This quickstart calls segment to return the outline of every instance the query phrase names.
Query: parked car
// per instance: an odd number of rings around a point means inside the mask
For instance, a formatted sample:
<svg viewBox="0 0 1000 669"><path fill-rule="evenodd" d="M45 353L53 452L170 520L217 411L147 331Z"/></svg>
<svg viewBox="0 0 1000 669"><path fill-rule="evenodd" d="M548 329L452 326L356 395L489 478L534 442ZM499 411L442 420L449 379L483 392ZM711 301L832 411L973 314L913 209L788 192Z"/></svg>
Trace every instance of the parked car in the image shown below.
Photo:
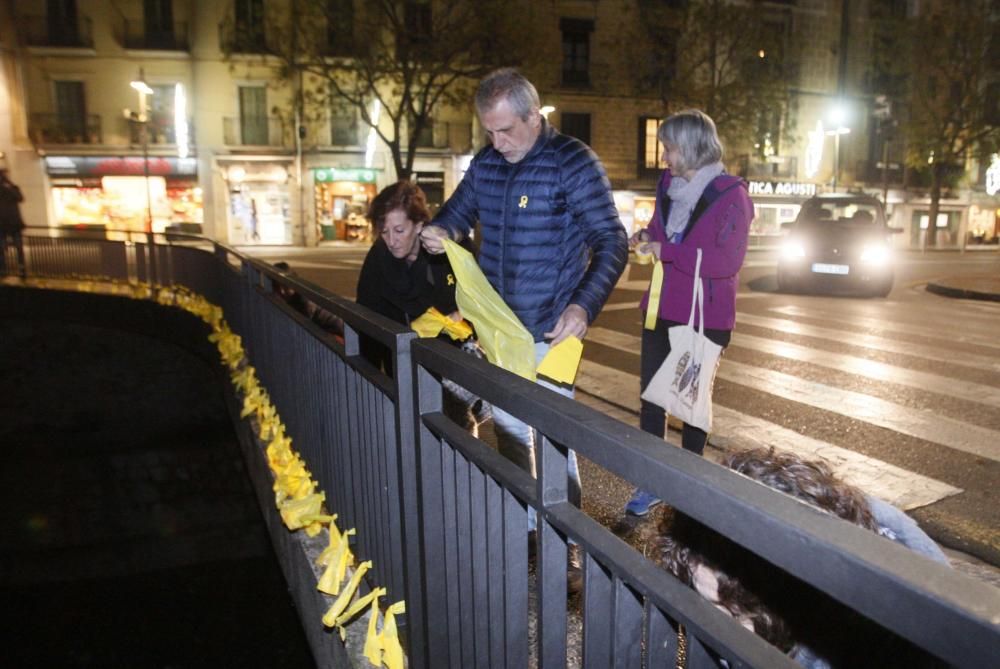
<svg viewBox="0 0 1000 669"><path fill-rule="evenodd" d="M838 194L818 194L804 203L795 221L784 225L788 232L783 242L778 260L777 279L779 290L786 292L810 291L853 292L885 297L891 292L894 280L894 265L890 236L903 230L887 226L883 205L877 198L861 194Z"/></svg>

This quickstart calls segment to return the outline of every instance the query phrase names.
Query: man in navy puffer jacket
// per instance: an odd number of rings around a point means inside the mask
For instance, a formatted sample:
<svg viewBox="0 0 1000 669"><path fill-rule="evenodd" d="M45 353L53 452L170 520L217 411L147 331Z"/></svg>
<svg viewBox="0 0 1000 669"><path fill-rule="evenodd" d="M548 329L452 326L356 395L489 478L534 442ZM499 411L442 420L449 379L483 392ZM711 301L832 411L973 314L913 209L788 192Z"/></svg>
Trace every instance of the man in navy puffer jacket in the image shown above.
<svg viewBox="0 0 1000 669"><path fill-rule="evenodd" d="M446 234L456 241L468 235L477 220L481 226L480 265L489 281L534 337L539 362L549 347L572 335L582 339L608 297L627 263L627 237L616 210L605 170L592 150L580 141L553 130L540 115L540 101L535 87L514 69L506 68L491 73L480 83L476 96L477 113L492 142L475 156L462 182L421 236L426 249L434 254L442 251L441 237ZM531 435L528 427L498 411L493 415L503 453L529 471L533 471ZM578 490L570 490L570 499L579 505L578 477L573 456L570 469ZM520 443L520 456L510 450L504 443L510 436Z"/></svg>

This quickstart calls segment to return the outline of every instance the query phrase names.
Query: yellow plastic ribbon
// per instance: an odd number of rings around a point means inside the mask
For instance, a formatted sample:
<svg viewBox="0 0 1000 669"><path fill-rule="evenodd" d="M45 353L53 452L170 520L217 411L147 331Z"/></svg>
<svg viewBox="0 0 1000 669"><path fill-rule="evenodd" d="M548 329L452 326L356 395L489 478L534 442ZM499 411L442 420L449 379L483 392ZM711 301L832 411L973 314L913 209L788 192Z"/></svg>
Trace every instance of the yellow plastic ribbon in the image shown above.
<svg viewBox="0 0 1000 669"><path fill-rule="evenodd" d="M570 336L550 349L537 368L537 374L545 376L558 382L573 385L582 355L583 345L582 341L574 336Z"/></svg>
<svg viewBox="0 0 1000 669"><path fill-rule="evenodd" d="M354 557L350 554L348 537L355 534L357 530L353 528L343 533L340 537L336 549L327 559L326 568L316 588L320 591L333 596L338 595L340 591L340 585L343 581L347 567Z"/></svg>
<svg viewBox="0 0 1000 669"><path fill-rule="evenodd" d="M383 653L383 664L388 669L404 669L404 655L399 639L394 616L405 612L405 601L399 601L387 608L385 615L381 637L381 642Z"/></svg>
<svg viewBox="0 0 1000 669"><path fill-rule="evenodd" d="M377 629L377 623L379 614L378 601L377 597L372 600L371 605L370 616L367 628L366 638L363 650L364 656L369 660L371 664L377 667L382 667L382 650L381 639Z"/></svg>
<svg viewBox="0 0 1000 669"><path fill-rule="evenodd" d="M304 526L302 519L305 516L320 515L322 503L325 499L325 493L315 493L301 499L289 499L285 501L280 505L279 510L281 516L287 528L293 530L298 529Z"/></svg>
<svg viewBox="0 0 1000 669"><path fill-rule="evenodd" d="M649 297L645 319L644 328L648 330L654 330L658 319L660 302L663 279L663 263L658 261L654 263L649 290Z"/></svg>
<svg viewBox="0 0 1000 669"><path fill-rule="evenodd" d="M319 555L316 559L316 564L322 566L326 566L339 545L340 539L340 534L338 529L335 524L336 519L338 518L338 514L333 514L328 522L329 542L327 546Z"/></svg>
<svg viewBox="0 0 1000 669"><path fill-rule="evenodd" d="M432 307L410 323L411 327L421 338L430 338L438 336L442 331L454 340L461 341L471 336L473 331L471 325L464 320L456 321Z"/></svg>
<svg viewBox="0 0 1000 669"><path fill-rule="evenodd" d="M328 627L335 626L336 621L347 607L354 595L357 587L362 577L373 566L370 560L359 564L348 584L341 593L327 612L322 619L323 624Z"/></svg>
<svg viewBox="0 0 1000 669"><path fill-rule="evenodd" d="M384 587L380 587L373 590L366 595L357 599L346 611L339 616L335 622L335 626L343 626L363 609L371 603L377 600L377 598L385 595L387 591Z"/></svg>

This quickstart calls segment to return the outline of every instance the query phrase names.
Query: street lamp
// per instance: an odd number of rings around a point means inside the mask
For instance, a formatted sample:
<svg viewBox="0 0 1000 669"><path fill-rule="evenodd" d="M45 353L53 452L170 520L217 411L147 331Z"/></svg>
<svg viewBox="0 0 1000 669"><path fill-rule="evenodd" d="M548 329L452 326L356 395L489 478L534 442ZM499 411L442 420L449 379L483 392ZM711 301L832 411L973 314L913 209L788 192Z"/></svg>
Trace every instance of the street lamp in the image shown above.
<svg viewBox="0 0 1000 669"><path fill-rule="evenodd" d="M153 218L151 204L151 193L149 179L148 140L148 112L147 97L155 92L146 82L143 69L140 67L138 80L132 81L130 85L139 93L139 107L138 114L135 119L140 124L143 155L143 164L147 206L146 232L150 235L151 242L153 233ZM131 113L126 110L127 115L131 117Z"/></svg>
<svg viewBox="0 0 1000 669"><path fill-rule="evenodd" d="M838 101L830 111L829 118L832 123L833 129L826 131L825 135L834 137L834 159L833 182L833 191L836 192L839 178L840 162L840 137L851 132L850 128L846 126L847 116L848 116L847 109L843 102Z"/></svg>

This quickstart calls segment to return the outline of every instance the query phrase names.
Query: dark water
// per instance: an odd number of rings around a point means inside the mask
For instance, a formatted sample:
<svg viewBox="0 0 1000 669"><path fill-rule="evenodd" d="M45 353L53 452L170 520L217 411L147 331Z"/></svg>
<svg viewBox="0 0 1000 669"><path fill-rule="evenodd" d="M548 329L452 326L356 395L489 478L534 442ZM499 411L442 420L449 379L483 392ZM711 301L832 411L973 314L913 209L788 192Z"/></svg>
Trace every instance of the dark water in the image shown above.
<svg viewBox="0 0 1000 669"><path fill-rule="evenodd" d="M311 667L313 662L278 564L273 555L223 401L218 370L185 350L156 339L101 328L0 316L0 612L0 667Z"/></svg>

